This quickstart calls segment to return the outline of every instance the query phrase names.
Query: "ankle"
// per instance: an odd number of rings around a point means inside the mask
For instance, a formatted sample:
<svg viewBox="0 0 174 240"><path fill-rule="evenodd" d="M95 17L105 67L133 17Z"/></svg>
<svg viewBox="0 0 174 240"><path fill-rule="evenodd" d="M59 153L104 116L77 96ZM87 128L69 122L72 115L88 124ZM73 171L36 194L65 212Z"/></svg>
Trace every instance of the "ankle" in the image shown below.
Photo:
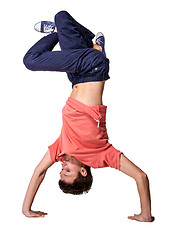
<svg viewBox="0 0 174 240"><path fill-rule="evenodd" d="M53 32L53 33L57 32L57 28L56 26Z"/></svg>
<svg viewBox="0 0 174 240"><path fill-rule="evenodd" d="M93 44L93 48L100 51L101 53L102 51L102 47L101 46L97 44Z"/></svg>

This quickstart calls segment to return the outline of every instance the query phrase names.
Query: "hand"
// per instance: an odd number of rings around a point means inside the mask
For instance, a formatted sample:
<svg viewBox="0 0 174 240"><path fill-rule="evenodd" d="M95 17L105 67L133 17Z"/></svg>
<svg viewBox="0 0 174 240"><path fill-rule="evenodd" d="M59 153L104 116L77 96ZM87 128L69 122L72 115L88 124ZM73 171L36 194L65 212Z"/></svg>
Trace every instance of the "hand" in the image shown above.
<svg viewBox="0 0 174 240"><path fill-rule="evenodd" d="M48 214L40 211L34 211L30 210L22 213L27 217L42 217L42 218L46 215Z"/></svg>
<svg viewBox="0 0 174 240"><path fill-rule="evenodd" d="M136 215L138 214L134 214L134 216L129 216L128 219L134 220L142 222L152 222L156 219L155 218L151 216L152 217L145 217L141 214Z"/></svg>

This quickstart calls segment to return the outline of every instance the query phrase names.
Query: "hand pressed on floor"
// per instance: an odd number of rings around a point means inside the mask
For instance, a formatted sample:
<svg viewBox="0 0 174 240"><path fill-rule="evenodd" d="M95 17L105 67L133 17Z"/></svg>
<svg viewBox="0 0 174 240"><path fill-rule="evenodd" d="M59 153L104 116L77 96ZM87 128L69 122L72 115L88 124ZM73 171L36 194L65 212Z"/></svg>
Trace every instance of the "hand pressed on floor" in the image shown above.
<svg viewBox="0 0 174 240"><path fill-rule="evenodd" d="M43 217L48 214L40 211L33 211L31 210L26 212L23 214L27 217Z"/></svg>
<svg viewBox="0 0 174 240"><path fill-rule="evenodd" d="M153 217L152 216L147 218L145 217L141 214L134 214L134 216L129 216L128 219L133 220L139 221L142 222L152 222L156 219Z"/></svg>

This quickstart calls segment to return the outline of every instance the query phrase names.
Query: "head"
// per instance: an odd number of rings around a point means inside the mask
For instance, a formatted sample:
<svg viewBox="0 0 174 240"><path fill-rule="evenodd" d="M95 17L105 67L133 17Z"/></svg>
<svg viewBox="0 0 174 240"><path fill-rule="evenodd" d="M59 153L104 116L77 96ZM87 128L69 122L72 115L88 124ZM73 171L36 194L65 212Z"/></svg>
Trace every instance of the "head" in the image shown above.
<svg viewBox="0 0 174 240"><path fill-rule="evenodd" d="M60 189L65 193L70 193L76 195L82 194L89 191L91 187L93 179L89 166L87 166L79 161L79 160L72 156L65 154L64 159L62 163L62 169L60 173L60 177L59 184Z"/></svg>

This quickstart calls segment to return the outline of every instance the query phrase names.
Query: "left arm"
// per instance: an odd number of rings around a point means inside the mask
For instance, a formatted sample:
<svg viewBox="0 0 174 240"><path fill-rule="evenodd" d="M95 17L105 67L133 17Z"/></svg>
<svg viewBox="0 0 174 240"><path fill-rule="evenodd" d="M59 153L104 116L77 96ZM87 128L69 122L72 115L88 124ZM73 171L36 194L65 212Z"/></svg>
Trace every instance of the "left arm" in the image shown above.
<svg viewBox="0 0 174 240"><path fill-rule="evenodd" d="M155 218L151 216L151 201L150 194L149 181L147 175L139 168L134 164L123 154L121 154L120 159L120 171L121 171L131 177L136 181L137 186L140 199L141 207L141 213L138 215L136 215L128 217L130 219L145 222L152 222L154 219Z"/></svg>

